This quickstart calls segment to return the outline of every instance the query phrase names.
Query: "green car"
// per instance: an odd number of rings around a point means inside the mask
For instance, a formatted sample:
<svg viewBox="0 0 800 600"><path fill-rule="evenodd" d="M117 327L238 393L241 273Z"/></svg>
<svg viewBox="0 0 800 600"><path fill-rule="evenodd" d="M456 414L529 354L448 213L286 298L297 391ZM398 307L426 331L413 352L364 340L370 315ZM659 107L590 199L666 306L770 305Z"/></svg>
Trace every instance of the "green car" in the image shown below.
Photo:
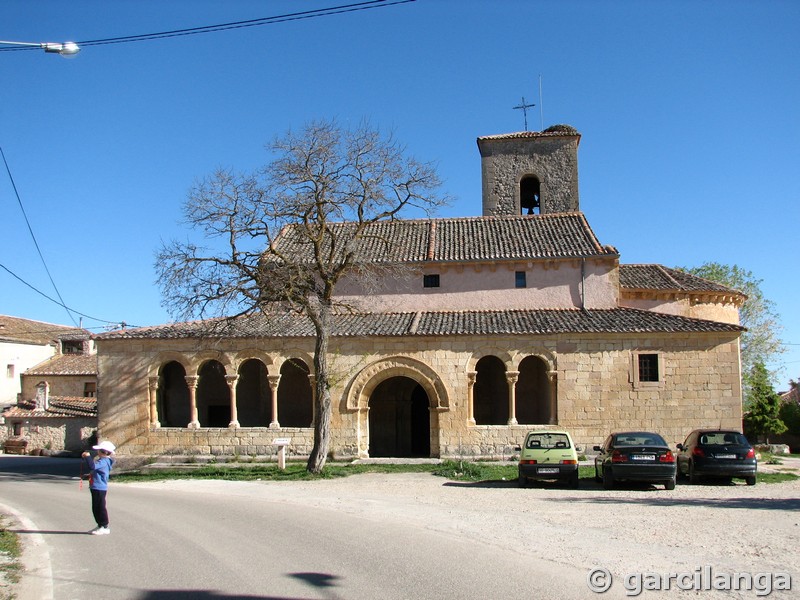
<svg viewBox="0 0 800 600"><path fill-rule="evenodd" d="M543 430L528 432L523 447L515 447L521 453L518 468L518 481L520 487L525 487L530 480L555 480L568 483L570 487L577 488L579 484L578 459L575 445L568 432L561 430Z"/></svg>

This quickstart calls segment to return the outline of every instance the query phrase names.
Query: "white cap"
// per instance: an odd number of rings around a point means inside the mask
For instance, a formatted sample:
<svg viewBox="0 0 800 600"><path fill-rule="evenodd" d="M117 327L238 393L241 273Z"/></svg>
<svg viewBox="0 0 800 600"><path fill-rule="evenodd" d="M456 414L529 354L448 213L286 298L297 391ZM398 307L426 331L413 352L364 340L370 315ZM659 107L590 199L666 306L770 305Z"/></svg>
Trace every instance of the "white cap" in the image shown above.
<svg viewBox="0 0 800 600"><path fill-rule="evenodd" d="M93 449L98 450L102 450L112 454L114 453L116 449L115 445L111 442L106 440L107 441L103 441L97 445L93 446Z"/></svg>

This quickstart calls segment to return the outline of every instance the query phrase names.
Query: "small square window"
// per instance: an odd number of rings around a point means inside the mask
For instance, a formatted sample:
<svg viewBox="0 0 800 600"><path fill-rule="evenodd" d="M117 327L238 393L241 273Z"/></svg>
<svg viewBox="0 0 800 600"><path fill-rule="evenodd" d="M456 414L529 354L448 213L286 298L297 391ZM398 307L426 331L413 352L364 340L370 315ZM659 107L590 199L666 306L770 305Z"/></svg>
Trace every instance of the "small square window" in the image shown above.
<svg viewBox="0 0 800 600"><path fill-rule="evenodd" d="M439 274L428 274L424 275L424 279L423 284L425 288L436 288L440 287L440 278Z"/></svg>
<svg viewBox="0 0 800 600"><path fill-rule="evenodd" d="M515 271L515 288L527 288L526 277L526 271Z"/></svg>
<svg viewBox="0 0 800 600"><path fill-rule="evenodd" d="M641 382L659 382L659 375L658 354L638 354L638 361L639 373L638 380Z"/></svg>

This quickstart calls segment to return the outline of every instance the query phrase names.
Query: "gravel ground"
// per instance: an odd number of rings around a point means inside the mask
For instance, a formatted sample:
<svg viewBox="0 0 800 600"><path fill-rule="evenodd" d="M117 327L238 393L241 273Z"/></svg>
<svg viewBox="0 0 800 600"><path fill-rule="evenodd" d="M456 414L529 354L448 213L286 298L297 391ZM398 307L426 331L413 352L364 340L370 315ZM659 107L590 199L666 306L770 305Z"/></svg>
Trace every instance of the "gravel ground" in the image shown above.
<svg viewBox="0 0 800 600"><path fill-rule="evenodd" d="M205 493L256 495L304 506L329 508L377 521L394 520L425 529L474 538L489 544L585 570L587 577L594 568L608 569L614 580L614 591L631 595L639 585L635 573L650 573L665 578L671 573L685 574L713 584L714 578L741 573L790 574L794 592L773 591L769 598L800 598L800 553L796 550L800 534L800 480L778 484L760 484L750 487L738 482L731 485L707 484L696 485L680 484L671 492L660 486L643 485L605 491L597 484L583 480L578 491L545 486L520 489L515 482L467 483L449 481L427 474L363 474L340 479L299 482L243 482L175 481L129 485L156 485ZM670 596L699 598L764 597L769 578L761 576L746 594L717 591L676 591L673 581ZM786 459L784 468L800 470L800 459ZM586 597L596 597L587 587ZM656 593L646 591L639 598Z"/></svg>

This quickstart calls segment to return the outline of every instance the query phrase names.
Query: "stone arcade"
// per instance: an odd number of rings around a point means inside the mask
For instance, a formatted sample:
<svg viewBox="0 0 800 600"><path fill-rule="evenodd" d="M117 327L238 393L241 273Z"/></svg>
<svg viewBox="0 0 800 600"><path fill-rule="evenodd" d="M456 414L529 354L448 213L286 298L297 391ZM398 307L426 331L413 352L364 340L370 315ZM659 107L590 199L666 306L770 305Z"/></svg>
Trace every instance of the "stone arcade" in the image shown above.
<svg viewBox="0 0 800 600"><path fill-rule="evenodd" d="M617 249L599 242L579 207L577 156L580 135L570 126L557 126L544 131L479 137L483 183L483 217L381 222L380 235L392 242L393 256L415 267L419 277L384 283L381 293L366 295L353 284L340 288L341 297L361 304L363 312L337 316L330 345L333 374L332 457L507 457L530 429L555 424L570 430L579 445L598 444L611 429L655 429L673 443L696 427L742 426L738 310L744 297L736 291L660 265L620 265ZM121 454L153 454L273 455L275 438L291 438L290 455L307 455L313 443L313 328L305 319L285 314L242 318L217 335L207 333L208 323L181 323L109 333L98 337L100 434L117 442ZM387 260L376 251L375 261Z"/></svg>

